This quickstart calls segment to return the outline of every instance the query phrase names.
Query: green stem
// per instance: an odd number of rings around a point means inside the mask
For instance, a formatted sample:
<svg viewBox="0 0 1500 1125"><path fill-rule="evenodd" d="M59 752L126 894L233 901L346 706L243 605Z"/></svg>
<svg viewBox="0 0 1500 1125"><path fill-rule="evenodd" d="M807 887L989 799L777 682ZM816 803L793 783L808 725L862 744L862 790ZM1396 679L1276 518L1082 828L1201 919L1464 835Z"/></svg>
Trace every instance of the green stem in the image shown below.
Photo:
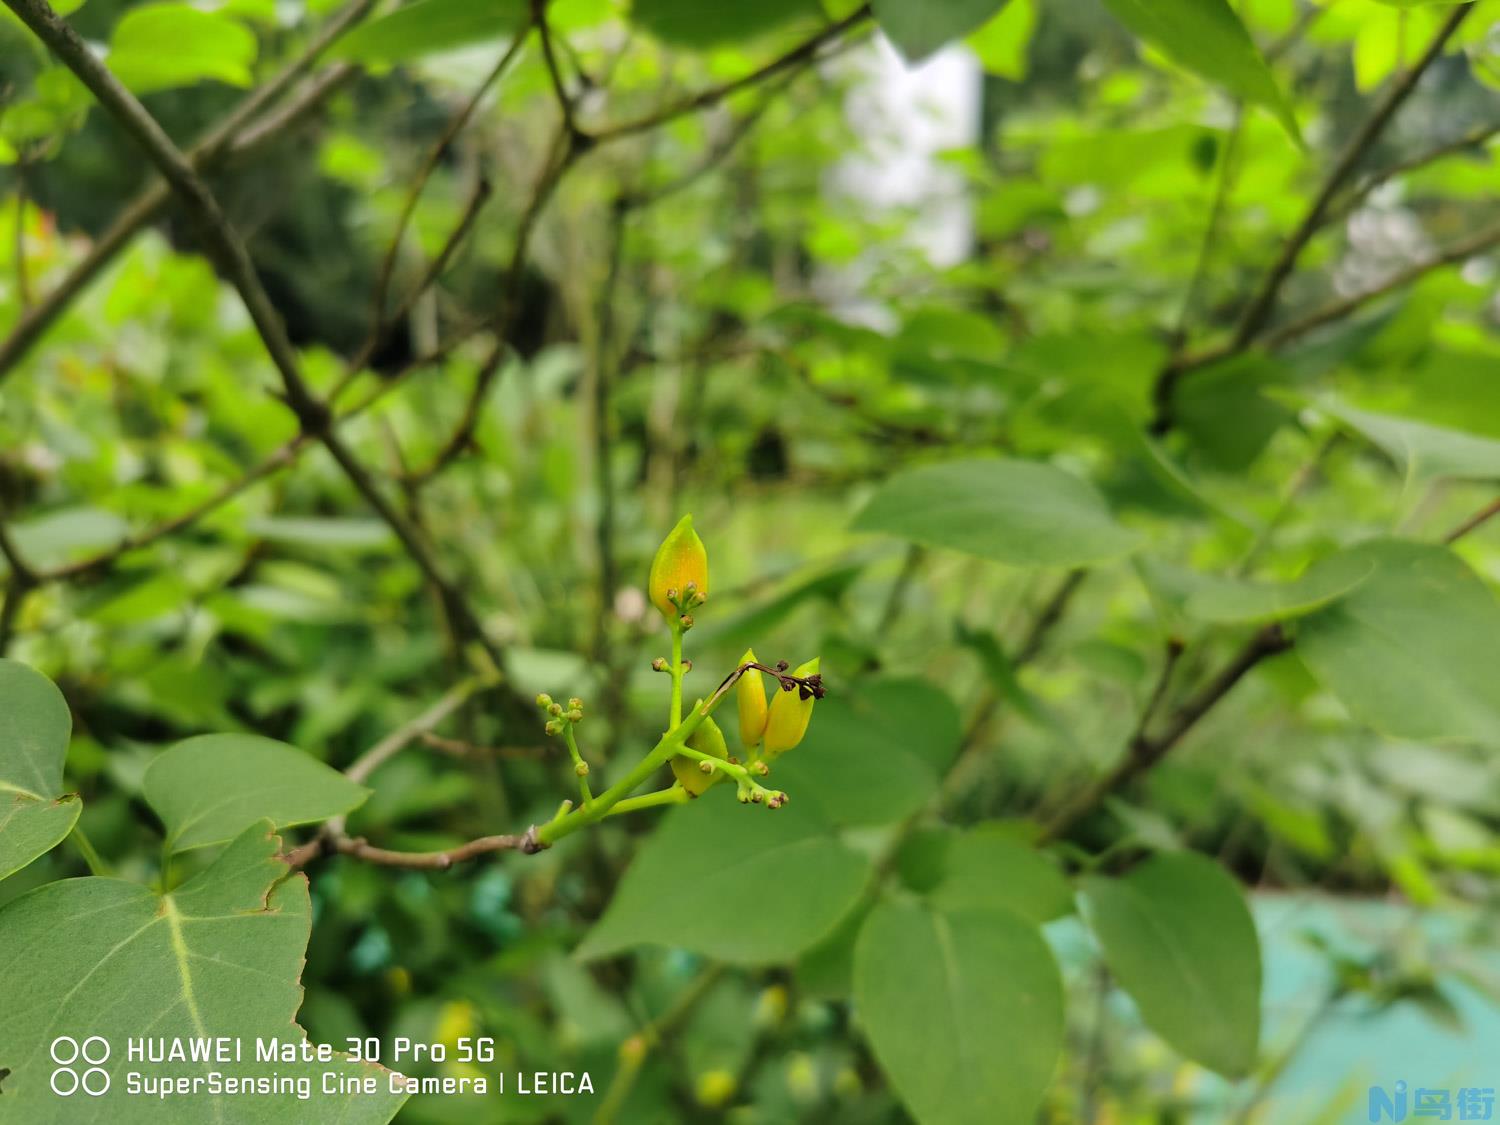
<svg viewBox="0 0 1500 1125"><path fill-rule="evenodd" d="M674 619L671 623L672 648L670 670L672 685L669 730L675 729L682 721L682 682L684 674L682 664L682 645L683 629L679 620Z"/></svg>
<svg viewBox="0 0 1500 1125"><path fill-rule="evenodd" d="M707 762L717 770L735 779L741 791L760 792L764 798L770 798L775 792L760 785L744 767L684 746L677 752L679 756L702 762Z"/></svg>
<svg viewBox="0 0 1500 1125"><path fill-rule="evenodd" d="M92 875L102 877L109 877L112 873L106 861L101 857L88 838L81 825L75 824L70 834L71 839L88 867Z"/></svg>
<svg viewBox="0 0 1500 1125"><path fill-rule="evenodd" d="M653 748L625 777L599 795L587 806L546 824L537 831L537 839L543 846L547 846L603 818L615 806L627 797L681 749L722 696L715 696L696 707L684 720L664 735Z"/></svg>
<svg viewBox="0 0 1500 1125"><path fill-rule="evenodd" d="M587 769L577 745L572 723L565 720L564 725L565 739L578 776L583 806L591 803L593 798L587 778ZM583 771L578 771L579 766L583 767Z"/></svg>
<svg viewBox="0 0 1500 1125"><path fill-rule="evenodd" d="M612 816L620 815L652 807L685 803L692 798L687 790L678 785L674 785L667 788L619 801L606 815Z"/></svg>

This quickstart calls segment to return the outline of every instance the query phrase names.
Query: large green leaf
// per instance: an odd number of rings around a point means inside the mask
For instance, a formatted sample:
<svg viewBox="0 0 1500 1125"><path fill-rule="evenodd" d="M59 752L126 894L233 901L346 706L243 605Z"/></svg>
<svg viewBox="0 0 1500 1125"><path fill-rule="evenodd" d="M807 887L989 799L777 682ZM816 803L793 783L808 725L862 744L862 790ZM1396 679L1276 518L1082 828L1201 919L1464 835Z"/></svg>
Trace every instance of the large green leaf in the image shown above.
<svg viewBox="0 0 1500 1125"><path fill-rule="evenodd" d="M1263 583L1225 577L1199 576L1193 582L1185 603L1185 612L1198 620L1219 624L1252 623L1294 619L1318 611L1354 590L1374 572L1376 564L1363 556L1346 552L1335 555L1312 567L1296 580L1282 584Z"/></svg>
<svg viewBox="0 0 1500 1125"><path fill-rule="evenodd" d="M1158 48L1181 65L1218 84L1236 96L1270 109L1293 137L1299 136L1295 117L1248 32L1226 0L1104 0L1107 7L1133 32Z"/></svg>
<svg viewBox="0 0 1500 1125"><path fill-rule="evenodd" d="M707 4L699 0L632 0L631 21L666 43L699 48L740 42L798 19L809 19L821 21L825 18L818 0L759 0L755 3Z"/></svg>
<svg viewBox="0 0 1500 1125"><path fill-rule="evenodd" d="M1006 0L873 0L872 9L882 30L909 62L917 62L932 54L947 43L961 38L982 26L1005 5Z"/></svg>
<svg viewBox="0 0 1500 1125"><path fill-rule="evenodd" d="M1057 967L1036 926L1007 910L991 907L936 909L918 903L884 902L871 913L857 940L854 968L855 1008L877 1057L899 1095L918 1121L935 1125L1005 1125L1031 1123L1056 1064L1063 1031L1062 987Z"/></svg>
<svg viewBox="0 0 1500 1125"><path fill-rule="evenodd" d="M1138 545L1138 536L1115 522L1102 499L1089 484L1051 465L1018 460L976 459L925 466L903 472L887 480L853 521L853 530L890 533L926 545L955 549L1015 566L1075 566L1107 561L1129 553Z"/></svg>
<svg viewBox="0 0 1500 1125"><path fill-rule="evenodd" d="M58 844L69 834L82 809L77 796L63 794L63 767L71 731L71 715L61 692L45 676L18 662L0 659L0 880L22 868Z"/></svg>
<svg viewBox="0 0 1500 1125"><path fill-rule="evenodd" d="M438 52L513 35L525 25L530 15L526 0L419 0L398 8L382 17L358 26L338 41L332 52L335 56L367 63L400 63Z"/></svg>
<svg viewBox="0 0 1500 1125"><path fill-rule="evenodd" d="M1087 877L1081 882L1087 918L1099 940L1109 969L1138 1005L1145 1023L1184 1055L1226 1076L1244 1076L1255 1063L1259 1043L1261 968L1258 936L1239 886L1217 864L1197 854L1184 852L1154 856L1121 878Z"/></svg>
<svg viewBox="0 0 1500 1125"><path fill-rule="evenodd" d="M1046 922L1072 911L1073 893L1059 869L1049 858L1022 843L1001 823L976 826L950 842L943 859L943 876L929 897L940 907L952 909L980 906L1006 908L1036 923Z"/></svg>
<svg viewBox="0 0 1500 1125"><path fill-rule="evenodd" d="M792 796L791 804L779 810L737 805L730 786L718 786L688 806L671 811L634 858L605 913L578 950L581 957L601 957L640 944L679 947L732 963L762 964L786 962L827 936L864 889L871 872L870 861L835 838L827 822Z"/></svg>
<svg viewBox="0 0 1500 1125"><path fill-rule="evenodd" d="M237 86L250 86L258 46L254 34L237 20L225 14L200 10L187 3L154 3L131 9L120 19L111 37L108 63L119 79L134 92L140 94L211 80Z"/></svg>
<svg viewBox="0 0 1500 1125"><path fill-rule="evenodd" d="M248 734L203 735L185 740L159 755L145 772L143 795L164 823L170 845L179 851L223 842L241 833L249 824L269 818L278 828L313 823L347 813L363 802L369 791L310 756L284 743Z"/></svg>
<svg viewBox="0 0 1500 1125"><path fill-rule="evenodd" d="M167 896L137 884L108 878L73 879L45 885L0 908L0 995L5 996L5 1017L0 1022L0 1055L12 1073L4 1080L5 1119L40 1125L87 1122L125 1123L170 1120L240 1123L386 1122L395 1114L405 1095L389 1093L389 1076L378 1067L355 1064L338 1055L331 1062L255 1062L256 1039L276 1040L296 1050L307 1037L293 1022L303 995L299 979L310 931L308 883L276 857L281 843L265 822L242 833L211 866ZM285 1078L312 1084L307 1100L288 1093L215 1093L206 1088L175 1094L168 1100L127 1093L127 1076L132 1070L147 1078L203 1080L215 1070L227 1078ZM130 1062L126 1040L142 1036L187 1040L223 1037L242 1046L240 1062ZM70 1070L93 1090L109 1082L103 1096L57 1096L51 1084L58 1067L50 1050L61 1035L80 1043L89 1037L88 1060L101 1059L98 1072L84 1073L90 1063L79 1061ZM323 1074L375 1079L377 1093L324 1094ZM59 1059L73 1053L64 1042Z"/></svg>
<svg viewBox="0 0 1500 1125"><path fill-rule="evenodd" d="M1330 606L1304 619L1297 633L1297 650L1306 664L1357 719L1387 733L1414 739L1467 739L1500 746L1500 675L1496 675L1496 641L1500 636L1500 606L1484 583L1452 552L1440 546L1387 539L1368 542L1312 569L1310 579L1323 567L1369 564L1373 571L1362 584Z"/></svg>
<svg viewBox="0 0 1500 1125"><path fill-rule="evenodd" d="M1319 407L1381 448L1399 465L1410 481L1438 478L1481 480L1500 479L1500 442L1474 434L1404 418L1362 410L1336 403L1320 402Z"/></svg>
<svg viewBox="0 0 1500 1125"><path fill-rule="evenodd" d="M775 785L837 825L877 825L897 821L921 809L937 788L939 773L957 750L961 733L959 711L946 694L920 680L893 680L868 683L852 695L830 696L818 705L804 742L776 763L772 775Z"/></svg>

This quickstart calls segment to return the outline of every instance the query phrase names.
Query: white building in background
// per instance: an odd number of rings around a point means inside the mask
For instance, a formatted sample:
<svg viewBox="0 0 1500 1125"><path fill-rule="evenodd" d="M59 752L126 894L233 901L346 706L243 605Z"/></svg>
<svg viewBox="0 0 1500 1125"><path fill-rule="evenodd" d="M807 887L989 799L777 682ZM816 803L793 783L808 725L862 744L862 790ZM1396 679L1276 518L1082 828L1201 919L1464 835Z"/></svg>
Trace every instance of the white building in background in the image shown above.
<svg viewBox="0 0 1500 1125"><path fill-rule="evenodd" d="M983 72L973 53L961 44L950 45L916 66L908 65L884 36L876 35L867 46L834 63L840 73L857 75L846 102L846 116L865 149L846 158L831 171L825 191L833 198L845 198L866 213L895 209L916 213L908 228L910 239L935 267L954 266L969 257L974 237L973 209L962 174L942 162L943 152L976 144L981 131ZM858 297L869 268L858 260L851 265L827 269L818 286L831 305L849 318L885 328L888 315Z"/></svg>

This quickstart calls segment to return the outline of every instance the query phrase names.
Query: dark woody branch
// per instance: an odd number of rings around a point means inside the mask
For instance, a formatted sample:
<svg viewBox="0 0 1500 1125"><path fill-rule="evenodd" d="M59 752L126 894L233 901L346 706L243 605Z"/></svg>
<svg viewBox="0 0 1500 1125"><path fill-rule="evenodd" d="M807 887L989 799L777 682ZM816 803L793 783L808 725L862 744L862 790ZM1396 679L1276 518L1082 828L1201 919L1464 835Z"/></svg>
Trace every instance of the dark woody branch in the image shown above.
<svg viewBox="0 0 1500 1125"><path fill-rule="evenodd" d="M353 0L328 22L300 56L246 98L187 154L194 167L207 172L247 155L283 135L321 107L332 94L358 71L348 64L335 64L305 83L278 111L266 112L308 72L331 43L374 8L374 0ZM161 214L173 194L166 181L156 181L126 206L57 287L27 309L0 344L0 382L5 378L66 309L141 230Z"/></svg>

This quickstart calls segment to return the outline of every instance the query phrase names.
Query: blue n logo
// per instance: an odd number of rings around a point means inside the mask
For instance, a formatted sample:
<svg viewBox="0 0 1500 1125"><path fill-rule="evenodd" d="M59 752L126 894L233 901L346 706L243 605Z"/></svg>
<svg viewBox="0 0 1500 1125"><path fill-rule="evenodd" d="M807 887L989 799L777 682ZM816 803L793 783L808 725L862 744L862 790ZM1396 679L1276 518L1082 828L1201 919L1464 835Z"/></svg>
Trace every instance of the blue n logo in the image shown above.
<svg viewBox="0 0 1500 1125"><path fill-rule="evenodd" d="M1394 1097L1383 1087L1370 1086L1368 1094L1368 1119L1372 1124L1383 1121L1400 1122L1405 1121L1407 1114L1407 1082L1398 1080L1394 1087Z"/></svg>

